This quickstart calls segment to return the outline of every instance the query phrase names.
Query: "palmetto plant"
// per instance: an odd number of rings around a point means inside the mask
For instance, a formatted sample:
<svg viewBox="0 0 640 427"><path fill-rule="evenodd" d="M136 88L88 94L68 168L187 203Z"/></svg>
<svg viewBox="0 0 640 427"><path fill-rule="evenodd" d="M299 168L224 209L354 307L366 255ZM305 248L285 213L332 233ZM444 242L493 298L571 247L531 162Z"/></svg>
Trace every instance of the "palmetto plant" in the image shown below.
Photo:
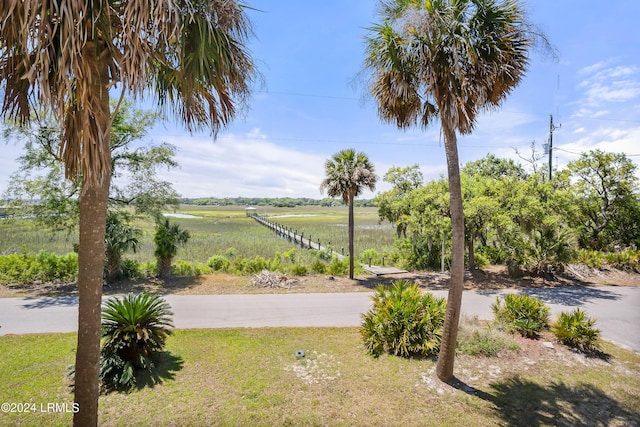
<svg viewBox="0 0 640 427"><path fill-rule="evenodd" d="M101 352L101 377L103 388L107 390L129 390L136 385L136 373L154 368L154 357L163 350L167 338L171 333L172 322L170 317L172 313L169 304L159 296L146 293L142 294L134 294L130 293L121 299L115 298L108 300L104 305L102 311L102 338L103 344Z"/></svg>
<svg viewBox="0 0 640 427"><path fill-rule="evenodd" d="M365 346L369 353L377 357L385 352L404 357L435 354L439 351L446 307L446 300L442 298L437 298L428 293L423 293L417 285L404 280L398 280L390 287L378 286L373 297L373 308L366 313L362 315L363 320L360 330Z"/></svg>
<svg viewBox="0 0 640 427"><path fill-rule="evenodd" d="M586 353L593 353L600 350L600 331L594 327L596 322L595 319L588 317L585 311L579 308L577 308L571 312L561 312L556 320L551 326L551 331L560 342L564 344L575 348Z"/></svg>
<svg viewBox="0 0 640 427"><path fill-rule="evenodd" d="M537 337L540 332L549 325L549 321L550 309L544 302L537 298L532 297L526 294L507 294L503 299L497 298L495 303L491 307L497 322L503 325L509 331L516 332L526 337Z"/></svg>

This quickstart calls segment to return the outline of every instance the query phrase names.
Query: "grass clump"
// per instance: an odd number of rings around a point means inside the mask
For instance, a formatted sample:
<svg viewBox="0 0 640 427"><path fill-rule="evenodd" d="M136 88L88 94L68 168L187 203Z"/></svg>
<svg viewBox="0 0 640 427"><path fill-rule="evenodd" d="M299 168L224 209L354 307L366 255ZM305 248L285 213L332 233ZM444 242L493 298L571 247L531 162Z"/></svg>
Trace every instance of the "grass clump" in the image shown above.
<svg viewBox="0 0 640 427"><path fill-rule="evenodd" d="M458 352L474 356L485 356L490 357L498 355L502 350L516 351L520 348L518 344L511 335L490 324L482 325L477 317L472 318L464 317L459 328L457 343L456 347Z"/></svg>
<svg viewBox="0 0 640 427"><path fill-rule="evenodd" d="M540 299L532 297L526 294L507 294L502 300L498 297L492 307L496 321L504 326L506 330L518 333L525 337L532 338L537 337L542 330L548 326L549 322L549 308Z"/></svg>
<svg viewBox="0 0 640 427"><path fill-rule="evenodd" d="M437 298L430 294L423 294L420 288L415 284L405 280L398 280L390 287L379 285L374 296L372 309L362 315L361 333L365 346L370 354L377 357L386 352L398 356L408 357L420 355L425 356L436 354L440 347L446 307L446 300L442 298Z"/></svg>
<svg viewBox="0 0 640 427"><path fill-rule="evenodd" d="M579 308L577 308L571 312L561 312L556 320L551 327L552 332L558 341L566 345L577 349L585 353L596 353L600 351L600 331L594 327L596 322L595 319L588 317L585 311Z"/></svg>

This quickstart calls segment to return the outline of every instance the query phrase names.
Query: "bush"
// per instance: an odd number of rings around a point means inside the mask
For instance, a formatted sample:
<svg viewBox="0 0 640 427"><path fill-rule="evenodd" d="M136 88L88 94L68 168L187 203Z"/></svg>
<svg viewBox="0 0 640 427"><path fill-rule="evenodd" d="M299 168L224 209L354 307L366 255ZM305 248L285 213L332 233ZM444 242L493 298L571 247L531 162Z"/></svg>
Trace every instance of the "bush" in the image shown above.
<svg viewBox="0 0 640 427"><path fill-rule="evenodd" d="M481 254L487 259L489 264L502 264L506 262L508 256L505 250L497 247L489 246L479 246L475 251L476 261L478 255Z"/></svg>
<svg viewBox="0 0 640 427"><path fill-rule="evenodd" d="M503 301L498 297L495 303L491 306L497 322L503 325L508 331L517 332L526 337L537 337L541 330L548 326L549 318L549 308L540 300L525 294L506 294Z"/></svg>
<svg viewBox="0 0 640 427"><path fill-rule="evenodd" d="M77 253L70 253L66 255L60 256L45 251L41 251L37 254L31 254L24 251L19 254L13 254L0 256L0 283L18 283L23 284L38 281L73 280L77 279L78 266Z"/></svg>
<svg viewBox="0 0 640 427"><path fill-rule="evenodd" d="M227 271L230 266L230 261L223 256L219 255L214 255L207 260L207 266L213 271Z"/></svg>
<svg viewBox="0 0 640 427"><path fill-rule="evenodd" d="M107 391L130 391L136 384L136 379L143 373L153 370L158 355L163 351L166 339L171 333L172 322L170 317L172 313L167 302L159 296L146 293L137 295L131 293L120 299L115 298L107 300L102 310L102 329L103 345L101 351L101 360L100 373L103 389Z"/></svg>
<svg viewBox="0 0 640 427"><path fill-rule="evenodd" d="M610 266L617 269L622 270L638 271L640 267L640 252L629 250L622 250L624 251L613 252L604 254L605 259Z"/></svg>
<svg viewBox="0 0 640 427"><path fill-rule="evenodd" d="M371 258L371 264L374 265L380 265L381 263L381 258L378 252L374 249L367 249L360 254L360 261L362 264L369 265L370 260Z"/></svg>
<svg viewBox="0 0 640 427"><path fill-rule="evenodd" d="M139 278L144 276L142 268L140 262L130 259L123 259L121 262L121 273L124 278L134 279Z"/></svg>
<svg viewBox="0 0 640 427"><path fill-rule="evenodd" d="M599 344L600 331L594 327L596 321L588 317L582 309L578 308L569 313L565 312L561 312L556 321L551 325L551 330L559 342L579 350L586 353L594 353L600 351L600 342Z"/></svg>
<svg viewBox="0 0 640 427"><path fill-rule="evenodd" d="M602 252L598 251L584 249L580 249L578 252L577 261L589 267L601 269L605 262L604 254Z"/></svg>
<svg viewBox="0 0 640 427"><path fill-rule="evenodd" d="M348 256L340 260L336 257L334 257L328 267L327 272L332 275L339 276L346 276L349 272L349 261Z"/></svg>
<svg viewBox="0 0 640 427"><path fill-rule="evenodd" d="M310 267L311 271L316 274L325 274L327 270L327 265L320 260L319 259L315 259L312 263Z"/></svg>
<svg viewBox="0 0 640 427"><path fill-rule="evenodd" d="M418 286L405 280L398 280L389 288L379 284L373 297L373 308L366 313L362 315L363 321L360 330L365 346L370 354L377 357L386 352L390 354L408 357L416 355L429 355L438 353L441 341L447 301L443 298L437 298L430 294L423 294Z"/></svg>
<svg viewBox="0 0 640 427"><path fill-rule="evenodd" d="M306 266L299 264L292 264L290 268L291 274L298 276L304 275L308 273L308 270Z"/></svg>

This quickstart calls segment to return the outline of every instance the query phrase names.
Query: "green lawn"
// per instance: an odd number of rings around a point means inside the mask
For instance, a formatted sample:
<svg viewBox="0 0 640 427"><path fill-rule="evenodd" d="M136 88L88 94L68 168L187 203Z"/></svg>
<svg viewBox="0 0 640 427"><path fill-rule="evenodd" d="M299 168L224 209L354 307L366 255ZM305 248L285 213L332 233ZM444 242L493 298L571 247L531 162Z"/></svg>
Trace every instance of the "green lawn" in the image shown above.
<svg viewBox="0 0 640 427"><path fill-rule="evenodd" d="M640 355L605 344L605 351L612 355L608 361L586 358L562 348L544 349L540 342L527 341L518 352L509 352L491 358L460 355L457 360L456 373L463 383L455 388L438 383L433 377L434 361L429 359L404 359L387 356L375 359L364 353L357 328L267 328L263 329L179 330L169 339L160 384L128 394L113 394L100 397L100 424L107 426L213 425L250 426L302 425L391 426L587 425L637 426L640 419ZM71 403L72 397L67 387L66 370L74 358L75 334L0 336L0 402L34 402L38 410L49 403ZM70 425L71 413L0 413L0 426ZM306 358L296 359L296 350L304 350Z"/></svg>

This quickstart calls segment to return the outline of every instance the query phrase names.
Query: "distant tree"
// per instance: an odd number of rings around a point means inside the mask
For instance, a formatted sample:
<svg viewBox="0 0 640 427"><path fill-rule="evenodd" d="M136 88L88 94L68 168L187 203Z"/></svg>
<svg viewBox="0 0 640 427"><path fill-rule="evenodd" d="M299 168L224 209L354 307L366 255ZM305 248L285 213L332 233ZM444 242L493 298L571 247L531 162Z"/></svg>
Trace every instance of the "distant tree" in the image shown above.
<svg viewBox="0 0 640 427"><path fill-rule="evenodd" d="M579 216L575 219L575 226L579 228L581 246L597 249L602 249L609 245L616 244L627 245L640 241L640 231L637 225L640 221L640 197L638 193L638 179L636 175L637 166L623 153L608 153L601 150L594 150L587 153L583 153L579 159L568 164L568 168L577 180L574 187L576 193L578 197Z"/></svg>
<svg viewBox="0 0 640 427"><path fill-rule="evenodd" d="M17 159L21 167L11 176L4 198L9 200L12 209L24 215L33 215L38 223L52 229L72 231L76 228L79 218L79 196L82 182L81 177L71 180L65 179L63 159L58 150L62 136L52 117L46 113L29 128L8 127L4 132L25 139L24 154ZM112 179L110 183L108 205L110 210L133 207L137 213L155 215L168 205L177 206L178 195L169 181L159 179L158 170L176 167L174 146L169 144L134 146L144 137L157 118L156 113L135 109L128 101L123 101L115 113L116 103L111 104L114 115L110 136ZM126 176L127 180L116 180Z"/></svg>
<svg viewBox="0 0 640 427"><path fill-rule="evenodd" d="M354 201L356 197L360 195L364 188L369 188L372 192L375 188L377 177L374 171L374 167L367 156L363 153L358 153L352 149L347 149L337 153L325 162L325 170L326 178L321 184L320 188L322 192L326 191L328 196L333 198L340 197L349 208L348 224L349 244L349 275L350 279L354 279Z"/></svg>
<svg viewBox="0 0 640 427"><path fill-rule="evenodd" d="M171 275L171 264L178 251L178 247L187 243L190 237L190 233L186 230L181 229L178 224L171 224L169 219L163 219L159 218L157 222L154 238L155 248L154 254L157 260L157 266L159 277L166 277Z"/></svg>
<svg viewBox="0 0 640 427"><path fill-rule="evenodd" d="M471 177L479 176L487 178L498 179L505 177L511 177L519 179L525 178L527 174L522 166L511 159L499 158L492 154L489 154L481 159L467 163L466 163L462 169L462 173Z"/></svg>
<svg viewBox="0 0 640 427"><path fill-rule="evenodd" d="M381 118L402 128L418 125L425 128L438 116L442 129L448 169L452 228L452 256L450 286L445 327L436 372L441 380L448 381L452 378L464 276L464 220L456 132L463 134L471 133L478 113L487 107L499 105L523 77L528 61L527 51L533 40L530 27L524 17L521 4L517 1L475 0L441 0L427 1L386 0L380 2L382 23L374 26L367 42L365 65L373 75L370 90L378 104L378 111Z"/></svg>
<svg viewBox="0 0 640 427"><path fill-rule="evenodd" d="M402 168L394 166L384 175L383 180L393 185L391 190L380 194L376 196L374 202L378 208L378 213L381 221L385 219L396 226L396 234L397 238L406 237L406 222L400 220L402 217L409 214L408 205L403 201L409 193L423 185L423 176L417 164L409 167Z"/></svg>

